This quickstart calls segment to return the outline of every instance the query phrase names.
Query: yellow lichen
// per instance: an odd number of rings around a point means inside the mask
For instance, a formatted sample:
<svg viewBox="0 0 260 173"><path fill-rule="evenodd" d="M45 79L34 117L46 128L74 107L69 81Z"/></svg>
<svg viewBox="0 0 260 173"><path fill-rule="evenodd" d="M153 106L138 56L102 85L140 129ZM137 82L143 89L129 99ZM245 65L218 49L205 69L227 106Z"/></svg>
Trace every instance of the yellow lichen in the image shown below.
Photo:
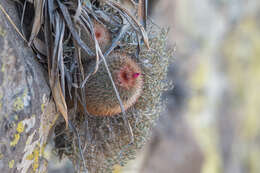
<svg viewBox="0 0 260 173"><path fill-rule="evenodd" d="M23 95L23 97L26 97L28 95L28 91L29 90L25 89Z"/></svg>
<svg viewBox="0 0 260 173"><path fill-rule="evenodd" d="M9 161L8 166L9 164L9 168L13 168L14 164L14 160L10 160L12 161Z"/></svg>
<svg viewBox="0 0 260 173"><path fill-rule="evenodd" d="M42 146L40 152L41 156L44 156L44 152L45 150L46 144L42 144L44 145Z"/></svg>
<svg viewBox="0 0 260 173"><path fill-rule="evenodd" d="M25 145L29 145L31 142L31 138L27 138Z"/></svg>
<svg viewBox="0 0 260 173"><path fill-rule="evenodd" d="M1 71L2 72L6 71L5 70L5 64L2 64Z"/></svg>
<svg viewBox="0 0 260 173"><path fill-rule="evenodd" d="M49 126L45 126L44 124L43 129L45 131L47 127L47 130L50 129L55 125L56 121L60 115L58 112L57 114L55 114L54 118L49 118L49 117L46 119L51 119L53 120L47 123L51 123L49 124L47 125ZM49 114L52 116L53 116L53 114Z"/></svg>
<svg viewBox="0 0 260 173"><path fill-rule="evenodd" d="M2 28L0 26L0 36L4 37L6 35L6 31Z"/></svg>
<svg viewBox="0 0 260 173"><path fill-rule="evenodd" d="M39 160L40 148L37 146L33 151L32 153L26 156L26 159L29 160L33 160L34 161L33 164L33 172L36 172L37 168L38 170L39 164Z"/></svg>
<svg viewBox="0 0 260 173"><path fill-rule="evenodd" d="M13 105L13 107L15 111L19 111L23 109L24 108L24 104L22 98L21 97L17 97Z"/></svg>
<svg viewBox="0 0 260 173"><path fill-rule="evenodd" d="M15 115L14 118L17 122L19 118L18 115Z"/></svg>
<svg viewBox="0 0 260 173"><path fill-rule="evenodd" d="M0 160L2 160L4 156L1 152L0 155Z"/></svg>
<svg viewBox="0 0 260 173"><path fill-rule="evenodd" d="M20 134L15 134L14 137L13 141L11 141L10 146L14 146L18 143L20 138Z"/></svg>
<svg viewBox="0 0 260 173"><path fill-rule="evenodd" d="M22 133L24 130L24 126L23 122L19 122L16 129L18 133Z"/></svg>
<svg viewBox="0 0 260 173"><path fill-rule="evenodd" d="M27 155L26 158L28 160L33 160L34 158L33 152L32 154Z"/></svg>
<svg viewBox="0 0 260 173"><path fill-rule="evenodd" d="M45 106L44 102L42 105L41 103L41 111L44 112Z"/></svg>
<svg viewBox="0 0 260 173"><path fill-rule="evenodd" d="M0 111L2 107L2 101L3 95L4 94L0 93Z"/></svg>
<svg viewBox="0 0 260 173"><path fill-rule="evenodd" d="M122 167L119 165L115 165L114 168L113 173L121 173L122 171Z"/></svg>
<svg viewBox="0 0 260 173"><path fill-rule="evenodd" d="M37 147L34 151L34 157L33 170L36 171L38 169L39 165L39 153L40 153L38 148Z"/></svg>

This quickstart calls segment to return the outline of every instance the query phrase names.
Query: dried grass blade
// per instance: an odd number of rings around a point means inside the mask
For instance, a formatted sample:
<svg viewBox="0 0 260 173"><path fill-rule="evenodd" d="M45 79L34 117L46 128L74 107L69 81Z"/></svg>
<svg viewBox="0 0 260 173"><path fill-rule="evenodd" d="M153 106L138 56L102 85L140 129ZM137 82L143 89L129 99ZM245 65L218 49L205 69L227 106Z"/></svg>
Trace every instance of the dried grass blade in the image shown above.
<svg viewBox="0 0 260 173"><path fill-rule="evenodd" d="M56 29L55 33L56 33L53 56L52 61L53 66L51 68L52 71L50 81L51 79L53 84L52 90L54 99L59 111L60 111L65 120L66 124L66 128L68 125L68 120L67 107L65 99L65 88L64 71L63 52L63 40L65 29L65 24L58 14L56 16L55 14ZM60 71L61 77L61 82L58 76L59 72ZM59 67L59 71L58 70Z"/></svg>
<svg viewBox="0 0 260 173"><path fill-rule="evenodd" d="M0 8L1 10L4 14L8 20L14 28L16 31L27 44L27 41L23 34L21 33L11 18L2 6L0 3Z"/></svg>
<svg viewBox="0 0 260 173"><path fill-rule="evenodd" d="M51 79L55 81L58 76L58 61L60 52L59 52L61 48L62 44L60 44L61 40L61 34L62 36L61 29L61 21L59 15L60 14L55 13L55 27L54 25L55 29L55 38L54 42L53 53L51 59L52 64L51 65L51 74L53 75L50 77L54 79Z"/></svg>
<svg viewBox="0 0 260 173"><path fill-rule="evenodd" d="M147 15L148 1L146 0L139 0L138 9L138 18L141 23L143 26L146 31L147 25L146 23L147 19Z"/></svg>
<svg viewBox="0 0 260 173"><path fill-rule="evenodd" d="M110 0L106 1L107 4L116 9L127 15L134 23L138 28L143 38L145 44L148 49L150 48L149 44L149 40L146 32L143 26L137 21L135 17L132 16L128 10L123 7L118 3Z"/></svg>
<svg viewBox="0 0 260 173"><path fill-rule="evenodd" d="M111 45L105 53L104 55L105 57L109 55L114 49L118 44L118 43L127 31L129 29L130 25L128 23L124 25L123 26L120 30L119 33L116 38L112 40L112 44Z"/></svg>
<svg viewBox="0 0 260 173"><path fill-rule="evenodd" d="M99 18L103 18L101 19L105 21L105 23L109 23L111 25L116 27L120 27L121 25L114 17L113 15L106 14L106 12L101 10L98 10L94 11L95 15Z"/></svg>
<svg viewBox="0 0 260 173"><path fill-rule="evenodd" d="M36 0L38 1L34 1L35 14L34 19L33 25L30 38L29 41L29 46L30 46L33 40L38 34L41 27L43 16L43 10L45 2L45 0Z"/></svg>
<svg viewBox="0 0 260 173"><path fill-rule="evenodd" d="M23 24L24 20L25 10L27 6L27 1L25 1L23 5L22 13L21 18L21 24L20 22L21 26L21 30L23 35L25 36Z"/></svg>
<svg viewBox="0 0 260 173"><path fill-rule="evenodd" d="M61 86L63 95L65 95L65 77L64 64L63 49L63 41L65 29L65 25L64 21L61 21L61 31L59 43L58 58L58 63L60 72L61 80Z"/></svg>
<svg viewBox="0 0 260 173"><path fill-rule="evenodd" d="M61 21L58 15L55 15L56 28L55 26L56 33L61 33L56 36L55 38L55 42L53 46L52 28L50 18L53 14L53 11L49 11L49 8L45 8L45 28L44 26L45 32L44 31L45 36L45 40L47 49L48 66L49 80L50 85L52 92L53 97L58 110L62 115L64 117L66 124L66 128L68 125L68 118L67 107L65 99L63 92L61 88L57 67L57 63L59 55L60 56L62 56L62 43L65 27L65 22ZM47 1L48 7L50 7L49 4L50 1Z"/></svg>
<svg viewBox="0 0 260 173"><path fill-rule="evenodd" d="M83 12L83 18L81 18L90 30L90 31L95 43L96 56L96 60L95 69L93 73L94 75L97 72L98 68L99 57L98 50L97 48L99 47L100 48L99 44L96 38L95 31L94 33L94 28L91 20L86 10L81 11ZM86 31L86 28L85 29Z"/></svg>
<svg viewBox="0 0 260 173"><path fill-rule="evenodd" d="M45 17L44 26L45 24L44 31L45 43L49 43L47 44L46 45L47 54L48 64L48 74L50 78L51 75L51 59L53 52L53 46L52 29L50 20L50 16L49 14L50 12L48 8L45 8ZM48 5L49 7L49 1L47 1Z"/></svg>
<svg viewBox="0 0 260 173"><path fill-rule="evenodd" d="M49 18L50 22L52 24L54 24L54 4L53 0L46 0L48 1L47 5L48 3L47 7L48 5L48 13L47 15L46 13L45 18L48 14Z"/></svg>
<svg viewBox="0 0 260 173"><path fill-rule="evenodd" d="M79 46L80 44L80 47L84 49L85 52L89 54L89 56L94 56L94 54L91 50L80 38L74 27L74 25L70 17L70 15L66 6L61 3L60 0L57 0L59 7L62 13L65 20L70 31L71 32L73 37L76 41Z"/></svg>
<svg viewBox="0 0 260 173"><path fill-rule="evenodd" d="M39 53L45 56L47 56L47 52L45 43L43 41L36 37L33 41L33 45L34 47L38 52Z"/></svg>
<svg viewBox="0 0 260 173"><path fill-rule="evenodd" d="M82 10L82 5L80 0L77 0L77 6L76 11L74 17L77 21L78 20Z"/></svg>
<svg viewBox="0 0 260 173"><path fill-rule="evenodd" d="M87 6L88 8L92 8L92 4L91 4L90 0L83 0L83 6Z"/></svg>
<svg viewBox="0 0 260 173"><path fill-rule="evenodd" d="M60 85L60 81L59 79L55 81L53 81L53 87L50 89L52 89L52 93L55 103L57 107L57 108L64 118L66 123L66 129L68 126L68 116L67 107L64 95L63 96L62 90Z"/></svg>

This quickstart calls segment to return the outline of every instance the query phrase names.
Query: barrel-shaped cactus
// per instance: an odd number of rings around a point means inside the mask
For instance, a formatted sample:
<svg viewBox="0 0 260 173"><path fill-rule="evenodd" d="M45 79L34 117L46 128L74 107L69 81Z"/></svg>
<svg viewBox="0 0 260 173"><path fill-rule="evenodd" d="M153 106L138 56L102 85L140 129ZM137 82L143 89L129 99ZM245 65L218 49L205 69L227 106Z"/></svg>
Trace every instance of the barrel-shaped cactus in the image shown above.
<svg viewBox="0 0 260 173"><path fill-rule="evenodd" d="M109 66L112 76L117 88L123 104L124 108L127 109L133 105L141 94L143 85L142 72L138 64L129 56L124 53L116 52L107 57L107 62ZM86 102L87 110L91 115L106 116L111 116L120 113L121 109L116 94L114 90L110 79L104 65L101 65L97 73L92 76L88 81L85 88L86 90Z"/></svg>

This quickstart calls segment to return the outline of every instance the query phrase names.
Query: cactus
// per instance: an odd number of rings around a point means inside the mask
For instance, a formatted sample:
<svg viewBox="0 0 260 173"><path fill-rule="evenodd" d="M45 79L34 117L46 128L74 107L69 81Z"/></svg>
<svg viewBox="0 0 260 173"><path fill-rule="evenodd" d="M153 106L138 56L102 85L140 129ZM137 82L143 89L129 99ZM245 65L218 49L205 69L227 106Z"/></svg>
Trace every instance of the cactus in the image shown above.
<svg viewBox="0 0 260 173"><path fill-rule="evenodd" d="M80 110L73 121L79 134L81 141L85 141L84 158L89 172L112 172L113 166L117 164L124 165L129 160L134 158L138 150L140 150L150 137L151 130L159 116L164 104L161 99L161 94L172 85L166 81L167 68L172 56L171 51L166 48L166 40L167 30L162 30L157 32L153 31L150 36L151 49L148 50L142 47L139 57L135 60L129 58L126 54L133 56L136 50L134 46L128 46L124 48L124 54L117 52L111 54L107 59L111 71L119 92L126 108L128 108L126 111L127 118L133 129L134 139L134 143L129 146L129 134L122 118L122 114L117 111L113 111L114 116L98 116L84 115ZM100 94L100 98L96 98L94 107L101 110L109 104L115 105L117 101L110 82L105 71L104 65L101 65L97 73L91 77L86 86L86 92L91 92L86 98L86 105L91 104L90 100L96 97ZM67 155L77 165L79 152L76 139L74 134L71 130L66 136L56 138L56 144L63 143L67 151L57 148L58 151ZM129 69L121 63L126 65L130 63L137 69L131 73L136 85L124 81L120 83L122 74ZM138 93L130 103L124 101L124 96L132 95L133 91ZM88 111L95 114L89 106ZM107 89L106 95L104 88ZM108 115L112 115L111 111ZM95 88L101 86L101 88Z"/></svg>
<svg viewBox="0 0 260 173"><path fill-rule="evenodd" d="M143 82L142 77L141 70L136 62L124 53L116 52L108 56L108 64L111 70L112 75L122 100L125 109L127 109L135 103L140 95L141 95ZM109 116L117 114L121 112L121 109L117 98L112 86L111 82L104 65L101 65L97 73L92 76L89 80L85 88L86 90L86 101L87 111L92 115Z"/></svg>
<svg viewBox="0 0 260 173"><path fill-rule="evenodd" d="M107 28L104 25L93 19L93 27L95 36L97 40L102 51L103 52L110 46L112 38L111 34ZM95 44L90 32L83 30L82 30L81 34L81 39L89 46L92 51L95 51ZM88 57L84 52L83 50L82 53L84 58Z"/></svg>

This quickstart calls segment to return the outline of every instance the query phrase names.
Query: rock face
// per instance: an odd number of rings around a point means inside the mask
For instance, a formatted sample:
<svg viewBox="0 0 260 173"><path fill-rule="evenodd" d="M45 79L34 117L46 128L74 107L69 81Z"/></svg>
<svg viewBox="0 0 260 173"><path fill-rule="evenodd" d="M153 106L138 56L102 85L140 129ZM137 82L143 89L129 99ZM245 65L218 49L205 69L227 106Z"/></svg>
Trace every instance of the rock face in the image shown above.
<svg viewBox="0 0 260 173"><path fill-rule="evenodd" d="M47 163L43 157L44 147L46 145L51 124L54 122L57 116L55 116L56 112L54 103L49 101L50 91L45 78L43 69L37 62L33 53L30 48L26 47L24 42L7 19L2 10L0 10L0 70L1 68L0 77L0 166L1 172L25 173L26 172L44 172L47 168ZM18 18L14 4L12 2L5 0L1 0L1 5L8 13L16 25L19 26Z"/></svg>
<svg viewBox="0 0 260 173"><path fill-rule="evenodd" d="M148 159L144 163L143 167L141 172L148 173L153 172L155 173L160 172L167 173L170 169L174 173L189 173L191 172L200 173L204 159L201 149L193 135L194 135L188 125L186 121L181 117L173 117L173 114L163 114L164 118L168 117L167 118L168 123L160 123L160 125L155 131L154 136L148 148L146 159ZM165 127L160 127L163 125Z"/></svg>

